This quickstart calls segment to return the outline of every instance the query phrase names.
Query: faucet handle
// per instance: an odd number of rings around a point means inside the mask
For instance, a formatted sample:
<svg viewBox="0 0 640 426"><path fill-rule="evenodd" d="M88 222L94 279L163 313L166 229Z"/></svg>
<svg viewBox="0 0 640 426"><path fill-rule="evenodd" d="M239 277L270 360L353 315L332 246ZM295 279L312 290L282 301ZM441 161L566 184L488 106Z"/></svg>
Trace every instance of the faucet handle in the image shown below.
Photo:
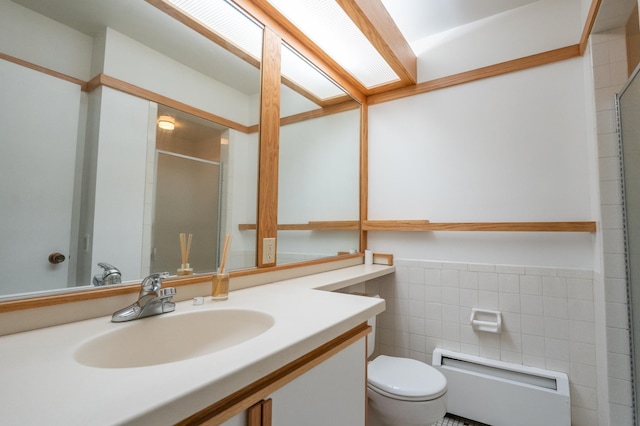
<svg viewBox="0 0 640 426"><path fill-rule="evenodd" d="M141 294L148 294L153 292L157 292L162 286L162 280L170 276L168 272L163 272L161 273L155 273L148 276L142 281L141 286Z"/></svg>
<svg viewBox="0 0 640 426"><path fill-rule="evenodd" d="M159 297L164 298L169 298L169 299L177 294L175 287L171 287L167 288L163 288L159 289L158 294Z"/></svg>
<svg viewBox="0 0 640 426"><path fill-rule="evenodd" d="M98 266L103 269L103 272L96 274L93 278L93 282L94 286L99 286L117 284L121 284L121 273L119 269L109 264L101 262L102 263L98 263Z"/></svg>

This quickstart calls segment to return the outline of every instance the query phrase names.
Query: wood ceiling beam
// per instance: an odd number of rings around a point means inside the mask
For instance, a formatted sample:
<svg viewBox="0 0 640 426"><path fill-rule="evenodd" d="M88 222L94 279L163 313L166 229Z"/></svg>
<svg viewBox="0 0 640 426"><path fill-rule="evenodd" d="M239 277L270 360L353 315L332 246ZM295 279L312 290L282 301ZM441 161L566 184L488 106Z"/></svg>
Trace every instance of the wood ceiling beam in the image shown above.
<svg viewBox="0 0 640 426"><path fill-rule="evenodd" d="M589 12L588 13L580 40L580 55L583 55L586 49L589 37L591 33L602 2L602 0L592 0Z"/></svg>
<svg viewBox="0 0 640 426"><path fill-rule="evenodd" d="M405 38L380 0L335 0L357 26L406 85L415 84L417 80L417 58Z"/></svg>

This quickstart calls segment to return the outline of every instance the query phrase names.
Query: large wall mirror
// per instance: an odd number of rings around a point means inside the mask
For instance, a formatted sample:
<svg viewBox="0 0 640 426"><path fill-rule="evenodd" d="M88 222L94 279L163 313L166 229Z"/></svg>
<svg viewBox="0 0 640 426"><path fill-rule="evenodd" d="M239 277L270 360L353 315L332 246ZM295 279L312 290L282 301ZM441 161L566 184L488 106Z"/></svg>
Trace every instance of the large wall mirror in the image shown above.
<svg viewBox="0 0 640 426"><path fill-rule="evenodd" d="M260 64L262 28L231 7L229 12L246 21L249 29L244 31L251 46L243 59L233 54L146 2L83 0L20 0L0 2L0 53L73 77L77 82L62 79L10 60L0 60L1 75L0 126L3 130L0 166L3 175L0 237L0 296L8 297L46 290L92 288L92 277L103 270L97 263L111 264L121 271L123 282L138 280L151 272L166 270L173 274L181 267L180 233L193 234L189 262L195 273L212 272L220 262L220 242L227 233L233 235L227 269L255 268L255 235L239 232L237 224L255 221L256 205L258 119L260 92ZM107 83L81 91L81 83L102 75ZM166 131L158 126L161 117L170 119L175 128ZM171 102L173 107L150 100L147 91Z"/></svg>
<svg viewBox="0 0 640 426"><path fill-rule="evenodd" d="M358 251L359 245L359 193L360 105L341 88L284 42L281 48L281 119L279 153L277 258L279 264L310 260Z"/></svg>
<svg viewBox="0 0 640 426"><path fill-rule="evenodd" d="M229 7L223 15L233 23L226 28L240 28L247 46L227 45L223 36L207 37L208 23L189 26L165 11L164 0L131 1L127 0L1 0L0 5L0 70L1 76L0 125L3 129L0 195L4 201L0 210L0 299L93 288L92 278L103 270L97 263L111 264L121 270L122 282L138 281L148 273L167 270L173 275L181 265L180 233L193 235L189 260L195 274L211 272L220 264L221 242L227 234L232 236L227 270L256 268L256 227L262 27L222 0L211 0L210 5ZM283 54L278 216L277 264L327 257L359 249L359 104L285 44ZM160 128L160 120L170 119L173 130ZM188 14L189 1L179 2Z"/></svg>

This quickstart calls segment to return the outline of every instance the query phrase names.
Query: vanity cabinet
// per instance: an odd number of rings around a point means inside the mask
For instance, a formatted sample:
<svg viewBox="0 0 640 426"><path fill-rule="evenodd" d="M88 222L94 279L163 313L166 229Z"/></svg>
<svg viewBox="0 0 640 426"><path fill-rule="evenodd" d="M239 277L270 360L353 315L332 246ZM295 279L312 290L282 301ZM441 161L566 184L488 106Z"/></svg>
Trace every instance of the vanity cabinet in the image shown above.
<svg viewBox="0 0 640 426"><path fill-rule="evenodd" d="M289 426L364 425L366 409L366 336L371 329L365 323L333 340L237 393L229 397L225 408L224 401L217 403L182 422L183 425L266 426Z"/></svg>
<svg viewBox="0 0 640 426"><path fill-rule="evenodd" d="M272 401L272 424L279 426L289 426L364 425L365 421L366 401L366 347L365 338L360 340L288 384L274 392L270 397Z"/></svg>

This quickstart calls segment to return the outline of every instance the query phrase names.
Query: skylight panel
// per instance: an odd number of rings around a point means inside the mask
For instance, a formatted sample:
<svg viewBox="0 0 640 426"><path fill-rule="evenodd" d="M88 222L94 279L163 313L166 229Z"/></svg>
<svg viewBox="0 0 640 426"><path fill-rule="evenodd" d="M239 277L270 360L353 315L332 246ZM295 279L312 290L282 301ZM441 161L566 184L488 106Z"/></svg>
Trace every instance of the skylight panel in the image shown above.
<svg viewBox="0 0 640 426"><path fill-rule="evenodd" d="M263 27L225 0L169 0L170 3L195 19L207 27L212 31L229 40L241 49L255 58L261 61L262 53L262 37Z"/></svg>
<svg viewBox="0 0 640 426"><path fill-rule="evenodd" d="M369 88L399 80L398 76L353 22L334 0L267 0L339 64L365 86Z"/></svg>

